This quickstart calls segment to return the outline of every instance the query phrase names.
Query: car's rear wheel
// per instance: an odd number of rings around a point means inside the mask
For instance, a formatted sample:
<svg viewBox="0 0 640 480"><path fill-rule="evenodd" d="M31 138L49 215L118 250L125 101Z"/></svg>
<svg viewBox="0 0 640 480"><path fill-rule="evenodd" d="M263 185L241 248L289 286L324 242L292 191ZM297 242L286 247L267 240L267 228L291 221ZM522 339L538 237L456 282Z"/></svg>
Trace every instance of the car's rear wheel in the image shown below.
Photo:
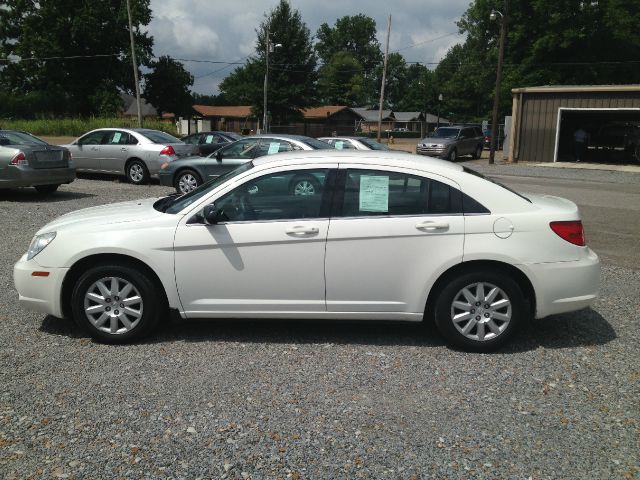
<svg viewBox="0 0 640 480"><path fill-rule="evenodd" d="M457 157L457 151L454 147L449 154L447 159L453 162L456 161Z"/></svg>
<svg viewBox="0 0 640 480"><path fill-rule="evenodd" d="M481 157L483 149L482 145L478 145L473 155L474 160L475 159L479 159Z"/></svg>
<svg viewBox="0 0 640 480"><path fill-rule="evenodd" d="M196 188L202 184L202 180L199 174L192 170L182 170L178 175L175 182L175 187L178 192L183 194L188 193Z"/></svg>
<svg viewBox="0 0 640 480"><path fill-rule="evenodd" d="M138 160L132 160L127 163L126 170L126 174L127 178L130 183L138 185L147 183L149 178L149 174L148 170L146 166L142 161Z"/></svg>
<svg viewBox="0 0 640 480"><path fill-rule="evenodd" d="M302 175L294 178L291 182L289 187L291 194L296 195L312 195L321 193L321 187L319 182L313 177L309 175Z"/></svg>
<svg viewBox="0 0 640 480"><path fill-rule="evenodd" d="M527 314L526 304L522 291L516 282L505 273L495 273L487 269L463 274L446 284L437 297L435 308L435 322L441 334L452 344L468 350L483 352L493 351L506 343L512 336Z"/></svg>
<svg viewBox="0 0 640 480"><path fill-rule="evenodd" d="M60 185L58 184L50 184L46 185L38 185L34 187L38 193L43 194L51 194L57 191L57 190Z"/></svg>
<svg viewBox="0 0 640 480"><path fill-rule="evenodd" d="M72 307L73 317L77 324L86 330L94 339L106 343L126 343L149 334L158 323L162 302L157 294L155 285L145 274L127 265L99 265L91 268L78 279L72 293Z"/></svg>

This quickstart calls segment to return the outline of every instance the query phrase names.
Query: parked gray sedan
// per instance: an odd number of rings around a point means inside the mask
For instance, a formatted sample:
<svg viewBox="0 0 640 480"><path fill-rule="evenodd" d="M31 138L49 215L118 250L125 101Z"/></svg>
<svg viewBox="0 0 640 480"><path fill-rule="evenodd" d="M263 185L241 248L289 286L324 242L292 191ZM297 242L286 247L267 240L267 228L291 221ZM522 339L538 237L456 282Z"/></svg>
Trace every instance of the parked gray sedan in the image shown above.
<svg viewBox="0 0 640 480"><path fill-rule="evenodd" d="M40 193L54 193L60 185L72 182L75 178L75 169L71 160L71 156L67 148L50 145L44 141L26 132L7 130L0 130L0 189L8 188L33 186Z"/></svg>
<svg viewBox="0 0 640 480"><path fill-rule="evenodd" d="M239 166L257 157L283 152L299 150L333 149L328 143L309 137L297 135L286 135L266 134L247 137L226 145L206 157L191 157L167 163L163 165L159 175L160 184L168 186L174 186L179 193L188 193L207 181L234 169ZM305 186L300 184L299 188L312 188L314 180L310 179Z"/></svg>
<svg viewBox="0 0 640 480"><path fill-rule="evenodd" d="M146 129L101 128L89 132L70 144L65 146L72 152L77 171L84 172L108 173L125 175L128 181L134 184L142 184L148 182L149 177L157 177L161 165L192 153L193 147L162 131Z"/></svg>
<svg viewBox="0 0 640 480"><path fill-rule="evenodd" d="M454 162L460 155L470 155L475 159L480 158L483 150L484 137L480 128L475 126L446 126L437 129L418 143L416 147L416 153L433 157L444 158Z"/></svg>

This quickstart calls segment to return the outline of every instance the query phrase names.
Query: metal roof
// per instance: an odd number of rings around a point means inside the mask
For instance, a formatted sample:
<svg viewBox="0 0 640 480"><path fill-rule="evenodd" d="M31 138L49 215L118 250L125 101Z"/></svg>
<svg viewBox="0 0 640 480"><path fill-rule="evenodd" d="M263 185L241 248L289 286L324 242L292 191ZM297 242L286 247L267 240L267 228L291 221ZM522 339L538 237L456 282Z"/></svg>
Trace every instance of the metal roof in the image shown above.
<svg viewBox="0 0 640 480"><path fill-rule="evenodd" d="M573 93L596 92L640 92L640 84L633 84L629 85L554 85L530 87L516 88L512 89L512 93Z"/></svg>

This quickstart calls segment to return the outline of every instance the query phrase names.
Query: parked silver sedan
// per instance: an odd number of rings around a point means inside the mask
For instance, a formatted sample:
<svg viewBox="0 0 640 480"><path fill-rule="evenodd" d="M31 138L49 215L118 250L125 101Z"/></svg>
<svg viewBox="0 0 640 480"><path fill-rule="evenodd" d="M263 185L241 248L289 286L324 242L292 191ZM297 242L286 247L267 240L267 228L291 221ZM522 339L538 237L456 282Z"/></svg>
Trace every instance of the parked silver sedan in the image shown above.
<svg viewBox="0 0 640 480"><path fill-rule="evenodd" d="M157 177L161 165L192 153L193 147L166 133L158 130L146 129L102 128L87 133L70 144L64 146L72 152L77 171L103 173L124 174L129 182L136 184L147 183L150 177Z"/></svg>
<svg viewBox="0 0 640 480"><path fill-rule="evenodd" d="M372 138L359 136L342 136L338 137L319 137L318 139L328 143L338 150L346 149L353 150L390 150L387 146L378 142Z"/></svg>
<svg viewBox="0 0 640 480"><path fill-rule="evenodd" d="M72 182L75 178L75 172L69 151L65 148L52 145L26 132L7 130L0 130L0 189L8 188L33 186L39 193L46 194L55 192L60 185Z"/></svg>

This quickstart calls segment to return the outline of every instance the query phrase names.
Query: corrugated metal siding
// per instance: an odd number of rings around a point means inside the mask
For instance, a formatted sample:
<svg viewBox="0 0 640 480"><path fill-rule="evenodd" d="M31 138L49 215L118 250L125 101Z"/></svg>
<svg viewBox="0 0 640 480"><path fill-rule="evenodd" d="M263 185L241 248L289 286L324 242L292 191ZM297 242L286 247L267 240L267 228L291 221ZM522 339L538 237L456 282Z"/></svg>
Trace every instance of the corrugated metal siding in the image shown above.
<svg viewBox="0 0 640 480"><path fill-rule="evenodd" d="M521 123L516 129L516 134L520 136L518 160L540 162L553 161L554 157L556 132L559 108L640 108L640 92L586 92L582 93L524 93L522 97L523 101L520 107L522 110Z"/></svg>

